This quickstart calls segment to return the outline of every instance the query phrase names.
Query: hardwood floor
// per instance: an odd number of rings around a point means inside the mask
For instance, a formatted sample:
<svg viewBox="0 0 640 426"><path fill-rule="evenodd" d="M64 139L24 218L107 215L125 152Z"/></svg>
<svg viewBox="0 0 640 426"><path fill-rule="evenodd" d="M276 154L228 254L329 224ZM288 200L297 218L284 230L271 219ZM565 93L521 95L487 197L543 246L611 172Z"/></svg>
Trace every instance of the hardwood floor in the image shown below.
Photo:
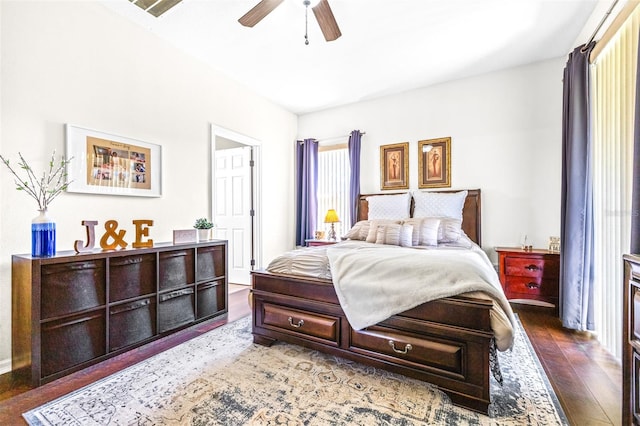
<svg viewBox="0 0 640 426"><path fill-rule="evenodd" d="M587 333L570 331L562 328L560 319L553 315L552 310L524 305L514 305L514 311L518 313L521 321L569 420L571 425L622 425L622 375L621 366L610 353L603 349L596 340Z"/></svg>
<svg viewBox="0 0 640 426"><path fill-rule="evenodd" d="M514 309L519 316L569 420L571 425L621 425L621 368L614 358L586 333L571 332L562 328L559 320L550 309L515 304ZM177 334L133 350L114 358L35 389L30 389L24 376L10 373L0 376L0 425L15 425L26 424L21 417L22 413L129 366L157 353L170 348L211 329L250 314L247 288L230 293L228 319L195 326Z"/></svg>

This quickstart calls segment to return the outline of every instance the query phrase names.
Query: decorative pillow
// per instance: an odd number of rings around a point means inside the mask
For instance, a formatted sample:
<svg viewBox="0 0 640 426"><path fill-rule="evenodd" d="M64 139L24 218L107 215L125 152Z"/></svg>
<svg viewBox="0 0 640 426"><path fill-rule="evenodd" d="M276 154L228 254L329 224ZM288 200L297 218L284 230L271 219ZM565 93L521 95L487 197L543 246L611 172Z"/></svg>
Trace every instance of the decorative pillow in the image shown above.
<svg viewBox="0 0 640 426"><path fill-rule="evenodd" d="M453 193L425 192L421 192L417 191L412 194L415 202L413 218L428 217L447 217L462 220L462 212L468 192L467 190Z"/></svg>
<svg viewBox="0 0 640 426"><path fill-rule="evenodd" d="M413 227L412 238L412 245L417 246L421 245L428 246L436 246L438 242L438 237L440 218L411 218L403 221L403 224L411 225Z"/></svg>
<svg viewBox="0 0 640 426"><path fill-rule="evenodd" d="M413 228L411 225L389 224L385 225L377 226L376 244L398 245L407 247L411 246L411 239Z"/></svg>
<svg viewBox="0 0 640 426"><path fill-rule="evenodd" d="M400 224L400 221L390 220L369 220L369 227L367 231L367 236L363 239L371 243L375 243L377 238L377 227L381 226L393 224Z"/></svg>
<svg viewBox="0 0 640 426"><path fill-rule="evenodd" d="M370 196L366 197L368 204L368 219L371 220L385 219L390 220L399 220L410 216L410 209L411 193L403 193L405 194L388 195Z"/></svg>
<svg viewBox="0 0 640 426"><path fill-rule="evenodd" d="M403 224L401 225L400 236L400 241L399 239L400 246L407 247L412 247L412 243L413 225Z"/></svg>
<svg viewBox="0 0 640 426"><path fill-rule="evenodd" d="M461 220L449 218L440 218L440 224L438 228L438 243L448 243L457 242L461 237L463 232L461 228L462 222Z"/></svg>
<svg viewBox="0 0 640 426"><path fill-rule="evenodd" d="M355 224L353 226L347 233L343 238L345 239L360 240L365 240L367 236L369 231L370 223L367 219L363 221L359 221Z"/></svg>

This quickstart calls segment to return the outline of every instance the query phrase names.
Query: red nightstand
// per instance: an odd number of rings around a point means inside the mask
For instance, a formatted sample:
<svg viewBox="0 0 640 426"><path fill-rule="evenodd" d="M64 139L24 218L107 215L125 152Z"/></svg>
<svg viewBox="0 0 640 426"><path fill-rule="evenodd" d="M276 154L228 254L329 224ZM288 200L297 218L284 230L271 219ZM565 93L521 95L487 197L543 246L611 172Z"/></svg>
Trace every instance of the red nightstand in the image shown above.
<svg viewBox="0 0 640 426"><path fill-rule="evenodd" d="M505 247L497 247L496 250L499 256L499 275L507 300L533 300L550 304L558 308L559 280L559 253L541 249L524 250L519 248Z"/></svg>
<svg viewBox="0 0 640 426"><path fill-rule="evenodd" d="M337 241L327 240L307 239L305 240L307 247L316 246L331 245L337 243Z"/></svg>

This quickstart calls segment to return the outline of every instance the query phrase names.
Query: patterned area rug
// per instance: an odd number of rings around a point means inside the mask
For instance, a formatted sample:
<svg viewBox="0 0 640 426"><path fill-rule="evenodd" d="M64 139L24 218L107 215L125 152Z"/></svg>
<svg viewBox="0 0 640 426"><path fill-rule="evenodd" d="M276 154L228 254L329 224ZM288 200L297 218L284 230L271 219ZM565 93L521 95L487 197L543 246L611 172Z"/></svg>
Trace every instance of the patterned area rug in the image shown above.
<svg viewBox="0 0 640 426"><path fill-rule="evenodd" d="M278 343L269 348L252 343L251 318L247 317L214 330L68 395L23 414L29 425L362 425L558 425L569 424L520 324L513 352L499 353L504 379L503 387L491 379L492 401L489 417L452 405L450 399L436 388L426 383L293 345Z"/></svg>

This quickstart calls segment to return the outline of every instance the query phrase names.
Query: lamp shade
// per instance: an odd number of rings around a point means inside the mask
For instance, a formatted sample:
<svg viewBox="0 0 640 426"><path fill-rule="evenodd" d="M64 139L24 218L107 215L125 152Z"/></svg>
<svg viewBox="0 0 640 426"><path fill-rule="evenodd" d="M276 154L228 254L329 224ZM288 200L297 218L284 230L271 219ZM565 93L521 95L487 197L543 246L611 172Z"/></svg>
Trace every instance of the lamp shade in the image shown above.
<svg viewBox="0 0 640 426"><path fill-rule="evenodd" d="M327 211L324 222L327 223L335 223L339 222L339 219L337 214L335 210L333 209L331 209Z"/></svg>

